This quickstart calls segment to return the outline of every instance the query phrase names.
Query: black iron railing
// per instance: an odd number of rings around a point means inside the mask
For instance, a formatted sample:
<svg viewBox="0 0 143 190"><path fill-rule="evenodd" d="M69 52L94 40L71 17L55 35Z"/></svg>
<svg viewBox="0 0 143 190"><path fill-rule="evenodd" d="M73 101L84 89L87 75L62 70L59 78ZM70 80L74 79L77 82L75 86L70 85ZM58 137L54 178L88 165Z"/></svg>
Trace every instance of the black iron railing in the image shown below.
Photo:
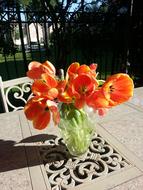
<svg viewBox="0 0 143 190"><path fill-rule="evenodd" d="M64 23L64 29L60 31L56 30L54 34L54 25L49 18L47 12L44 11L28 10L21 9L18 5L13 7L7 6L6 8L0 9L0 20L1 38L3 41L4 47L0 46L0 74L4 80L7 80L23 76L25 76L28 68L28 63L33 60L43 62L46 60L50 60L58 68L62 66L65 70L72 61L78 61L82 64L87 63L97 62L98 64L99 77L105 79L108 75L119 72L129 72L132 64L132 59L134 52L133 48L131 49L130 39L134 37L129 32L133 25L131 24L133 15L129 15L129 11L123 15L118 15L114 18L109 13L103 15L98 13L91 15L91 13L81 14L83 15L77 13L74 20L70 23L71 29L68 24ZM70 32L75 29L75 33L70 36ZM61 47L61 52L59 52L59 47ZM112 21L114 25L110 25ZM59 21L59 26L62 24ZM64 51L64 54L60 53ZM88 19L90 15L90 19ZM60 38L60 40L56 39Z"/></svg>

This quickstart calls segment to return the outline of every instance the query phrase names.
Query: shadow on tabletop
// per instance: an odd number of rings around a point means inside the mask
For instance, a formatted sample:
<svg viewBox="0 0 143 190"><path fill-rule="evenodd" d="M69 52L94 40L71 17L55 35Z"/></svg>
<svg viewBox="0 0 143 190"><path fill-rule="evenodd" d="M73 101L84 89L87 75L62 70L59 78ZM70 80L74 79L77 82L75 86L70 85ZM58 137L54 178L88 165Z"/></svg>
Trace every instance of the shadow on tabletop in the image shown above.
<svg viewBox="0 0 143 190"><path fill-rule="evenodd" d="M9 140L5 141L1 139L0 140L0 172L4 172L17 169L28 167L37 166L35 165L45 164L53 162L62 160L67 161L68 159L72 157L69 153L65 145L63 144L62 139L58 138L57 136L45 134L40 134L23 139L19 142L18 143L14 141Z"/></svg>

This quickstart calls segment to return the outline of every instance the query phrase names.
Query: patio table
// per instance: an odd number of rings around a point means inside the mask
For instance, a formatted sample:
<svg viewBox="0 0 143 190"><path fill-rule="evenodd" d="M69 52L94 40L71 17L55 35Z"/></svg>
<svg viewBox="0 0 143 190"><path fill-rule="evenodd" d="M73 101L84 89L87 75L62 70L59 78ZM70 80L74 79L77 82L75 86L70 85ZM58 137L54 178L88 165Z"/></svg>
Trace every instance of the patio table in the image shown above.
<svg viewBox="0 0 143 190"><path fill-rule="evenodd" d="M0 190L63 190L67 189L78 190L105 190L109 189L118 190L143 190L143 108L143 87L135 89L133 98L129 101L110 110L105 117L95 116L96 133L94 137L90 152L78 158L72 157L71 158L59 135L59 131L51 122L49 127L41 131L37 130L32 127L32 123L27 120L23 112L23 111L12 112L0 114Z"/></svg>

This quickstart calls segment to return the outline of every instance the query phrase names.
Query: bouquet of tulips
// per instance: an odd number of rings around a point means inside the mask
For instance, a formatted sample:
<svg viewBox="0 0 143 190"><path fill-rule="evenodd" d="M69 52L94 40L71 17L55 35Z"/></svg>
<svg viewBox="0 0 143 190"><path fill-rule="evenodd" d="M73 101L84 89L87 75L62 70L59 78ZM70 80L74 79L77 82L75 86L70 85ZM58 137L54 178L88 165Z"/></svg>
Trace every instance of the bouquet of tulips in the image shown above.
<svg viewBox="0 0 143 190"><path fill-rule="evenodd" d="M29 64L27 76L34 80L32 86L32 91L34 95L26 104L24 110L26 116L29 120L33 121L33 126L37 129L41 130L47 127L52 116L55 125L58 125L60 121L60 118L64 116L72 118L74 114L78 117L77 118L82 120L84 106L86 105L93 108L100 115L104 115L107 109L122 103L128 100L133 94L133 87L134 87L132 79L126 74L121 73L112 75L113 76L108 77L106 81L100 80L97 79L97 74L96 70L97 68L97 64L85 65L86 64L81 65L77 62L72 63L68 68L66 73L59 76L56 73L55 67L48 61L41 63L34 61Z"/></svg>

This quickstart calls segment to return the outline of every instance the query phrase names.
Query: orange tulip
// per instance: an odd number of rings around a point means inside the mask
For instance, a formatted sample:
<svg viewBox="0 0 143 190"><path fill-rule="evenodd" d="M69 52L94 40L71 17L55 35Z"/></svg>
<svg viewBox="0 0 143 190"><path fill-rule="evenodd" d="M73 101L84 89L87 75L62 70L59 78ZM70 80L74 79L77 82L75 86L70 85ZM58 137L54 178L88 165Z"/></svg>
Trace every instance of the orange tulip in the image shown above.
<svg viewBox="0 0 143 190"><path fill-rule="evenodd" d="M35 80L32 86L32 90L33 94L37 95L38 96L42 96L46 98L51 100L55 99L58 95L58 91L56 87L58 83L57 82L55 78L50 75L44 74L40 75L42 76L42 79L39 79Z"/></svg>
<svg viewBox="0 0 143 190"><path fill-rule="evenodd" d="M72 63L69 67L68 66L66 77L66 81L71 82L72 82L73 79L77 76L78 76L78 75L77 71L80 66L81 65L77 62Z"/></svg>
<svg viewBox="0 0 143 190"><path fill-rule="evenodd" d="M121 73L113 75L108 78L106 82L96 79L97 75L96 72L97 64L85 65L81 65L77 62L72 63L69 67L67 71L66 77L59 78L54 74L56 73L55 68L48 60L42 64L38 62L34 61L29 64L29 70L27 74L30 78L35 79L32 86L32 91L35 96L29 100L25 106L24 111L27 118L32 121L35 128L40 130L45 128L49 124L51 115L56 126L60 120L60 116L56 102L61 102L67 104L72 104L73 110L75 106L75 108L80 109L86 104L94 109L98 114L103 116L107 111L110 107L117 105L126 101L133 95L133 87L134 87L132 79L126 74Z"/></svg>
<svg viewBox="0 0 143 190"><path fill-rule="evenodd" d="M59 122L59 114L58 109L56 103L49 100L44 99L40 97L35 97L31 99L30 99L25 106L24 109L25 114L27 118L28 119L33 121L33 124L34 128L41 130L47 127L50 121L51 115L50 117L50 112L52 112L53 116L53 120L55 124L58 124Z"/></svg>
<svg viewBox="0 0 143 190"><path fill-rule="evenodd" d="M59 93L60 93L64 92L65 89L67 84L66 80L60 80L60 82L59 80L56 88L58 89Z"/></svg>
<svg viewBox="0 0 143 190"><path fill-rule="evenodd" d="M71 84L69 89L68 90L68 94L72 97L74 97L75 101L75 105L77 108L81 108L83 107L85 103L85 99L95 90L95 86L93 82L91 77L89 75L83 74L81 74L75 78L72 82L72 84Z"/></svg>
<svg viewBox="0 0 143 190"><path fill-rule="evenodd" d="M28 67L29 71L27 72L27 76L30 78L34 79L38 79L42 77L40 76L44 73L46 73L50 75L55 75L55 68L49 61L45 61L42 65L41 63L36 61L32 61L29 65Z"/></svg>
<svg viewBox="0 0 143 190"><path fill-rule="evenodd" d="M39 101L35 101L33 97L32 99L29 100L25 106L24 109L25 114L27 118L28 119L33 121L33 124L34 128L39 129L39 130L43 129L47 126L50 121L50 113L48 109L46 111L46 104L45 100Z"/></svg>
<svg viewBox="0 0 143 190"><path fill-rule="evenodd" d="M58 94L58 99L60 102L67 103L68 104L73 102L74 97L69 95L67 91L65 91L63 92Z"/></svg>
<svg viewBox="0 0 143 190"><path fill-rule="evenodd" d="M93 85L92 79L89 75L83 74L81 75L80 75L74 79L73 84L72 82L72 87L73 91L78 92L76 93L80 93L79 94L84 96L85 95L87 96L91 94L95 88L94 83Z"/></svg>
<svg viewBox="0 0 143 190"><path fill-rule="evenodd" d="M71 64L68 68L67 72L69 75L69 76L73 74L76 74L78 69L80 66L81 65L77 62L75 62Z"/></svg>
<svg viewBox="0 0 143 190"><path fill-rule="evenodd" d="M81 65L78 69L77 71L79 75L80 74L87 73L91 71L89 66L88 66L84 64L85 65Z"/></svg>
<svg viewBox="0 0 143 190"><path fill-rule="evenodd" d="M128 100L129 98L133 96L133 87L134 87L132 79L126 74L120 73L119 74L115 74L109 77L105 83L103 84L102 88L104 95L109 102L110 106L114 106L124 102Z"/></svg>
<svg viewBox="0 0 143 190"><path fill-rule="evenodd" d="M97 64L93 64L95 63L92 64L88 66L86 65L82 65L78 68L77 72L79 75L82 74L86 74L91 75L89 76L93 78L93 80L96 80L96 72Z"/></svg>
<svg viewBox="0 0 143 190"><path fill-rule="evenodd" d="M102 91L103 90L98 90L94 92L89 96L88 97L86 100L87 105L91 107L95 110L103 108L109 108L109 102L104 95Z"/></svg>

